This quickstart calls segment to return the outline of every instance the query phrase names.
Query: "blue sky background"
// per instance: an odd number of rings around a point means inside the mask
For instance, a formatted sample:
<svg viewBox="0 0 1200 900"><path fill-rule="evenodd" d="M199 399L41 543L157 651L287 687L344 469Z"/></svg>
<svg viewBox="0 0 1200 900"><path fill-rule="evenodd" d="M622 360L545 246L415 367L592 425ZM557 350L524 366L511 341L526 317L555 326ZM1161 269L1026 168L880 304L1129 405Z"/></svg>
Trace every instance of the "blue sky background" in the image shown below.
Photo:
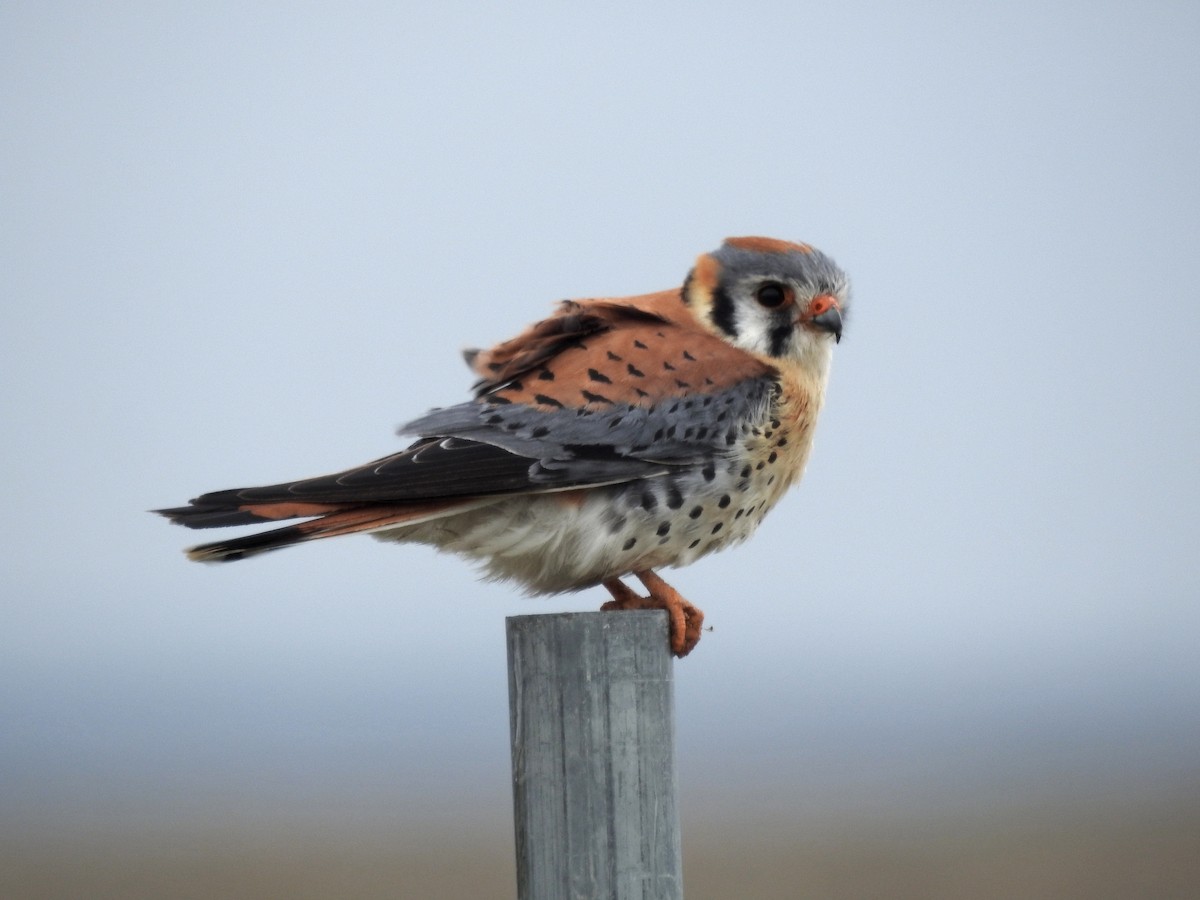
<svg viewBox="0 0 1200 900"><path fill-rule="evenodd" d="M603 592L531 601L428 549L336 540L221 568L188 564L180 552L196 536L143 512L207 490L323 473L394 451L399 422L465 397L471 380L458 350L506 338L562 297L638 293L678 285L696 256L732 234L764 234L815 243L851 272L855 300L807 477L747 545L668 575L716 628L676 671L683 812L880 815L934 806L1166 787L1200 780L1199 554L1200 335L1200 8L1191 3L885 3L516 4L223 4L11 3L0 9L0 460L7 475L0 561L0 815L14 822L101 828L202 818L396 817L508 809L505 615L597 607Z"/></svg>

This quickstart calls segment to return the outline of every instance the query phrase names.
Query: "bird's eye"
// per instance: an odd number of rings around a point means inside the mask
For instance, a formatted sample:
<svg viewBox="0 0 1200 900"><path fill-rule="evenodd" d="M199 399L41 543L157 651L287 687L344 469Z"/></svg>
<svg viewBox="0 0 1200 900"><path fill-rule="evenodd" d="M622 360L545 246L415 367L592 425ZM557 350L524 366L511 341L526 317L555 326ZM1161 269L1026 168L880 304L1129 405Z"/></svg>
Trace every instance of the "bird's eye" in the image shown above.
<svg viewBox="0 0 1200 900"><path fill-rule="evenodd" d="M773 309L781 307L790 300L790 292L785 285L775 282L768 282L759 286L755 292L755 298L764 308Z"/></svg>

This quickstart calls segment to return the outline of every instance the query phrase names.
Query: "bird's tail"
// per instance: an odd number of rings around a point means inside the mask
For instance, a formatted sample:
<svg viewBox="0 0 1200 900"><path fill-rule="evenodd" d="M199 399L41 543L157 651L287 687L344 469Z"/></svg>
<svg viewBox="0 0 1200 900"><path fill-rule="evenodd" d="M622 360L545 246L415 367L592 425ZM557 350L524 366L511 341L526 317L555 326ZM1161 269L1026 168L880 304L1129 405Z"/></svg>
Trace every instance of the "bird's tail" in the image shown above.
<svg viewBox="0 0 1200 900"><path fill-rule="evenodd" d="M174 522L192 528L203 528L262 523L302 517L309 520L279 528L196 546L186 550L189 559L202 562L227 562L243 559L269 551L313 540L353 533L365 533L418 524L482 504L479 500L466 500L397 504L278 502L248 503L237 497L238 491L222 491L196 498L188 506L154 510Z"/></svg>

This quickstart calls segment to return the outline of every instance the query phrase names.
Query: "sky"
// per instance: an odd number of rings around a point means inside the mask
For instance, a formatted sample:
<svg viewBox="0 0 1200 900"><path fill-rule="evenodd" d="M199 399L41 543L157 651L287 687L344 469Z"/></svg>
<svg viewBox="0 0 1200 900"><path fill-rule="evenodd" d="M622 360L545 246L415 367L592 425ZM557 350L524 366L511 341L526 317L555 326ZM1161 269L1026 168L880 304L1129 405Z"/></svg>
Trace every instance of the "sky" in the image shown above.
<svg viewBox="0 0 1200 900"><path fill-rule="evenodd" d="M399 816L398 807L470 810L509 802L504 616L598 607L603 591L533 600L429 549L338 539L219 568L188 563L180 551L197 537L145 512L210 490L331 472L399 449L398 423L469 396L460 349L506 339L563 298L643 293L679 285L696 257L732 235L759 234L814 243L850 272L854 297L807 475L747 544L667 575L715 629L675 668L682 804L861 812L1197 780L1200 733L1199 475L1200 317L1200 7L1190 3L1019 3L989 6L941 3L545 4L6 3L0 10L0 463L8 473L0 559L0 789L9 821L100 827L199 817Z"/></svg>

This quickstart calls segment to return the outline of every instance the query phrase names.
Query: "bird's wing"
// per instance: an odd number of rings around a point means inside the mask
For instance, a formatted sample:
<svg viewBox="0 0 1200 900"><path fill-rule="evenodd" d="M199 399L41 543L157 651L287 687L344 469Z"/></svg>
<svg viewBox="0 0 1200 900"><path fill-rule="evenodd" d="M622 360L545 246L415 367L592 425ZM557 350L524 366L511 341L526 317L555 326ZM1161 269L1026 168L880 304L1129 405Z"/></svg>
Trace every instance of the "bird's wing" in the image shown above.
<svg viewBox="0 0 1200 900"><path fill-rule="evenodd" d="M251 524L297 517L317 517L316 521L269 533L284 535L267 546L250 546L257 536L217 545L226 559L300 540L427 520L506 495L585 488L662 475L676 467L701 465L731 448L745 429L766 418L777 389L777 372L680 316L667 316L616 301L593 301L532 327L522 336L478 355L476 365L494 369L495 378L480 384L476 400L434 411L404 426L401 432L421 436L406 450L342 472L286 483L213 492L192 500L188 506L158 510L175 522L196 528Z"/></svg>
<svg viewBox="0 0 1200 900"><path fill-rule="evenodd" d="M430 413L402 427L401 433L457 439L493 446L536 462L529 469L529 489L555 489L626 480L662 473L663 467L698 463L733 446L739 426L765 417L779 374L770 365L724 341L695 323L676 291L636 298L564 303L555 317L532 326L521 336L477 355L475 367L495 374L477 387L477 400Z"/></svg>

